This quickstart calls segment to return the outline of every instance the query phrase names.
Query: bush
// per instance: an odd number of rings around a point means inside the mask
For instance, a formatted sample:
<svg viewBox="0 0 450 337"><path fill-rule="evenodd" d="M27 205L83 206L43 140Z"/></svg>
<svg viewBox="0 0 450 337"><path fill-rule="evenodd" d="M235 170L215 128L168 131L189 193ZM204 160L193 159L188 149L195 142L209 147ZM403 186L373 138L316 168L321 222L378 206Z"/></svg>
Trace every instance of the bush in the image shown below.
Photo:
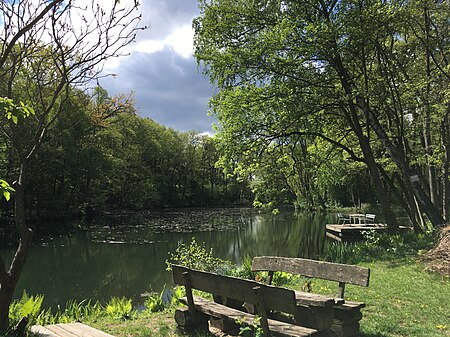
<svg viewBox="0 0 450 337"><path fill-rule="evenodd" d="M235 267L231 270L229 274L232 276L247 279L253 280L257 277L257 273L252 271L252 261L251 257L247 256L245 256L242 265L239 267Z"/></svg>
<svg viewBox="0 0 450 337"><path fill-rule="evenodd" d="M217 273L224 275L230 274L235 267L231 262L223 260L214 256L212 247L209 251L205 248L205 243L199 244L196 241L193 237L189 245L182 243L180 243L176 249L175 253L169 253L169 259L166 261L167 265L167 270L171 271L171 264L177 264L188 268Z"/></svg>

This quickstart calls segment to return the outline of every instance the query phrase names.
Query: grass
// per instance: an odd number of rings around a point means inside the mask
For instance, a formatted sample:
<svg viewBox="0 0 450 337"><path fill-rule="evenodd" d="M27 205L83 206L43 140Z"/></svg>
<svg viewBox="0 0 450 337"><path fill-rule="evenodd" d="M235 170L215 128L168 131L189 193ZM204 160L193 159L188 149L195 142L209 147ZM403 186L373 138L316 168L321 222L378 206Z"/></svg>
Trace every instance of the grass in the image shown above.
<svg viewBox="0 0 450 337"><path fill-rule="evenodd" d="M138 315L136 319L119 322L113 319L104 319L93 321L86 320L84 323L118 337L145 337L149 336L160 337L177 337L181 336L196 337L209 337L214 335L206 331L196 331L184 332L178 329L173 317L174 311L173 309L167 309L163 312L151 313L148 312Z"/></svg>
<svg viewBox="0 0 450 337"><path fill-rule="evenodd" d="M370 287L346 286L346 299L365 302L367 307L362 310L364 316L360 322L362 336L373 337L415 336L419 337L450 336L450 283L449 279L424 271L424 266L418 261L411 259L404 259L396 262L382 261L359 264L371 269ZM313 290L322 293L331 293L337 288L336 284L318 280L313 283Z"/></svg>
<svg viewBox="0 0 450 337"><path fill-rule="evenodd" d="M346 290L346 299L365 302L367 307L363 309L363 318L360 322L362 335L366 337L419 337L450 336L450 280L424 270L424 265L415 258L410 257L391 261L364 262L359 264L371 268L370 287L349 286ZM120 321L104 318L93 321L87 321L86 323L118 337L138 337L142 336L169 337L187 336L192 337L204 337L212 335L204 331L197 331L185 333L178 330L173 318L173 309L168 309L158 313L146 313L139 315L134 320ZM313 292L326 293L334 293L338 287L336 283L319 280L314 280L312 284Z"/></svg>
<svg viewBox="0 0 450 337"><path fill-rule="evenodd" d="M375 263L369 266L375 271L372 275L372 284L367 290L367 296L362 291L356 291L351 295L362 298L367 297L367 306L363 320L361 323L363 332L369 335L376 335L380 332L389 336L450 336L450 284L448 280L444 280L438 276L423 271L423 266L414 262L392 263Z"/></svg>

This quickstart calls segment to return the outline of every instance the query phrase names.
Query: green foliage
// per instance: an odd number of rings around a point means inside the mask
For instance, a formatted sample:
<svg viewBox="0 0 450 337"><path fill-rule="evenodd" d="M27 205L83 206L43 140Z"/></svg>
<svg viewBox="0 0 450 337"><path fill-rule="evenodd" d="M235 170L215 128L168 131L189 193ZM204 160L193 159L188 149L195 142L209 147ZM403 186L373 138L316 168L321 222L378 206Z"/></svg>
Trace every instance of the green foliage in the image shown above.
<svg viewBox="0 0 450 337"><path fill-rule="evenodd" d="M41 307L44 297L43 295L30 296L24 291L21 298L12 302L9 309L9 313L10 325L14 326L25 316L28 320L28 324L31 325L35 324L38 320L39 315L41 311Z"/></svg>
<svg viewBox="0 0 450 337"><path fill-rule="evenodd" d="M3 115L7 120L11 120L14 124L18 124L19 118L25 118L35 114L33 108L27 105L20 101L19 104L15 104L13 100L9 98L5 97L0 97L0 110L3 114Z"/></svg>
<svg viewBox="0 0 450 337"><path fill-rule="evenodd" d="M251 2L244 0L199 0L200 16L193 21L195 54L205 73L219 88L211 101L212 111L219 120L217 139L221 154L220 165L250 181L255 197L255 206L267 206L288 201L305 208L355 204L378 200L383 206L388 224L393 224L390 207L397 200L416 226L415 209L426 214L434 226L440 226L450 212L443 188L448 189L449 165L450 133L448 89L450 78L448 27L449 2L433 2L371 1L321 2L316 5L306 2ZM423 191L411 185L410 177L417 174ZM446 205L443 213L433 205ZM413 198L424 201L417 206ZM436 191L432 197L428 191Z"/></svg>
<svg viewBox="0 0 450 337"><path fill-rule="evenodd" d="M10 199L10 193L16 191L4 180L0 179L0 192L7 201L11 200Z"/></svg>
<svg viewBox="0 0 450 337"><path fill-rule="evenodd" d="M106 315L106 311L99 301L83 300L79 302L71 300L66 303L64 310L59 305L55 313L52 312L51 308L44 310L40 312L36 319L37 323L41 325L62 323L79 322L89 319L94 321Z"/></svg>
<svg viewBox="0 0 450 337"><path fill-rule="evenodd" d="M110 318L125 320L134 318L135 312L132 306L132 300L124 297L120 298L116 297L112 297L106 306L106 313Z"/></svg>
<svg viewBox="0 0 450 337"><path fill-rule="evenodd" d="M102 312L104 309L98 301L97 301L92 304L90 300L84 300L80 302L74 301L69 301L65 306L65 308L61 313L59 309L57 314L58 318L58 321L62 323L77 321L82 321L89 317L92 319L94 319L101 316Z"/></svg>
<svg viewBox="0 0 450 337"><path fill-rule="evenodd" d="M172 289L172 293L171 304L169 304L173 307L177 307L179 304L179 299L185 296L185 288L182 286L177 286L173 288Z"/></svg>
<svg viewBox="0 0 450 337"><path fill-rule="evenodd" d="M163 298L163 292L160 293L154 292L150 294L149 294L148 298L145 300L144 304L145 308L151 312L157 312L165 310L166 306L164 303Z"/></svg>
<svg viewBox="0 0 450 337"><path fill-rule="evenodd" d="M156 292L151 292L148 296L144 303L146 310L153 312L160 312L170 308L177 307L179 304L179 299L185 295L184 287L180 286L176 286L168 292L165 287L160 293ZM164 294L167 294L167 298L164 298Z"/></svg>
<svg viewBox="0 0 450 337"><path fill-rule="evenodd" d="M31 116L29 115L34 115L34 110L30 106L26 105L21 101L18 105L14 103L12 99L5 97L0 97L0 111L7 120L11 120L14 124L18 124L19 118L25 118ZM0 192L7 201L9 201L11 192L16 191L4 180L0 178Z"/></svg>
<svg viewBox="0 0 450 337"><path fill-rule="evenodd" d="M64 112L47 131L45 141L40 145L38 154L30 164L27 179L27 198L33 201L27 204L29 213L44 217L58 217L74 215L88 215L95 211L123 209L135 210L185 206L237 204L246 201L246 195L250 193L245 182L239 182L232 176L226 176L216 164L220 154L212 137L193 132L179 132L136 114L132 97L124 95L109 97L104 89L96 88L91 98L86 93L73 89L61 108ZM12 172L11 167L17 166L19 158L8 151L0 149L0 172ZM2 140L8 145L8 137Z"/></svg>
<svg viewBox="0 0 450 337"><path fill-rule="evenodd" d="M246 279L253 280L258 276L261 280L261 273L256 274L258 273L252 271L252 258L249 256L245 256L241 266L232 269L231 273L230 273L232 276Z"/></svg>
<svg viewBox="0 0 450 337"><path fill-rule="evenodd" d="M260 316L255 316L254 320L250 325L246 322L240 321L242 320L237 320L236 323L240 325L240 329L239 334L240 336L249 337L260 337L264 336L264 332L260 324L261 318Z"/></svg>
<svg viewBox="0 0 450 337"><path fill-rule="evenodd" d="M324 259L331 262L344 263L357 263L363 261L373 261L375 258L381 260L386 259L390 260L394 257L401 259L407 256L411 256L431 248L436 241L437 235L434 231L430 231L418 234L411 233L405 234L391 234L381 233L374 231L368 231L363 233L365 240L354 243L343 243L333 242L328 248L325 253Z"/></svg>
<svg viewBox="0 0 450 337"><path fill-rule="evenodd" d="M199 244L196 242L195 238L192 238L191 242L187 245L183 243L179 243L174 253L169 252L169 258L166 262L168 271L170 268L171 264L175 264L198 270L220 273L221 274L228 274L233 268L233 264L227 261L221 259L214 256L212 247L209 251L206 248L205 243Z"/></svg>
<svg viewBox="0 0 450 337"><path fill-rule="evenodd" d="M279 286L293 285L298 284L298 283L301 278L300 276L284 272L275 272L273 277L272 284Z"/></svg>

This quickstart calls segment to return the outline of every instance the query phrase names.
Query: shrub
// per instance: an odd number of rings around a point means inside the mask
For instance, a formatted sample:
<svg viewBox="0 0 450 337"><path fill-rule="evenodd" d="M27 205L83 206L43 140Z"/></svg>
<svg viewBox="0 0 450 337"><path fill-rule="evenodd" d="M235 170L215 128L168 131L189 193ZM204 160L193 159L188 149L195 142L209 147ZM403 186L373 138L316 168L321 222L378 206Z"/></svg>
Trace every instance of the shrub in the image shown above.
<svg viewBox="0 0 450 337"><path fill-rule="evenodd" d="M253 279L257 278L257 273L252 271L252 261L251 257L247 256L245 256L242 264L240 267L236 267L232 270L230 271L230 275L241 278L254 280ZM261 276L259 276L259 279L261 279Z"/></svg>
<svg viewBox="0 0 450 337"><path fill-rule="evenodd" d="M202 271L215 272L221 274L229 274L234 267L232 263L221 259L214 256L212 247L209 251L205 248L205 243L199 244L196 241L193 237L191 241L188 245L181 243L177 246L175 253L169 253L169 259L166 261L167 265L167 270L171 270L170 268L171 264L175 264Z"/></svg>

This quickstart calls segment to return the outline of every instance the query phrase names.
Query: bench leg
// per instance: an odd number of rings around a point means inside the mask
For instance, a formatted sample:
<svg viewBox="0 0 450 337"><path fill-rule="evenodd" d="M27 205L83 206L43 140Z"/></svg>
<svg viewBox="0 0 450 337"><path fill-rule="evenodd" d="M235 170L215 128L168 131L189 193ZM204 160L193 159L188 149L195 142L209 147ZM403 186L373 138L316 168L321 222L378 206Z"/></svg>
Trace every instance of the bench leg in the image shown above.
<svg viewBox="0 0 450 337"><path fill-rule="evenodd" d="M202 313L196 311L194 315L190 312L188 307L180 307L175 310L175 314L174 316L175 320L179 327L184 328L208 328L208 324L209 316Z"/></svg>
<svg viewBox="0 0 450 337"><path fill-rule="evenodd" d="M334 322L330 330L331 334L331 336L336 337L356 337L360 335L359 332L359 322L346 323L340 322Z"/></svg>
<svg viewBox="0 0 450 337"><path fill-rule="evenodd" d="M209 321L209 324L210 328L214 328L219 330L229 335L238 335L240 331L241 326L235 322L236 321L230 319L222 318L211 317Z"/></svg>
<svg viewBox="0 0 450 337"><path fill-rule="evenodd" d="M362 317L362 314L360 308L345 308L334 307L334 318L332 326L330 329L335 337L354 337L359 336L359 327L360 329L359 321Z"/></svg>
<svg viewBox="0 0 450 337"><path fill-rule="evenodd" d="M333 323L333 317L334 312L332 307L320 307L302 306L298 306L298 313L295 318L297 324L320 331L325 331L329 330Z"/></svg>

